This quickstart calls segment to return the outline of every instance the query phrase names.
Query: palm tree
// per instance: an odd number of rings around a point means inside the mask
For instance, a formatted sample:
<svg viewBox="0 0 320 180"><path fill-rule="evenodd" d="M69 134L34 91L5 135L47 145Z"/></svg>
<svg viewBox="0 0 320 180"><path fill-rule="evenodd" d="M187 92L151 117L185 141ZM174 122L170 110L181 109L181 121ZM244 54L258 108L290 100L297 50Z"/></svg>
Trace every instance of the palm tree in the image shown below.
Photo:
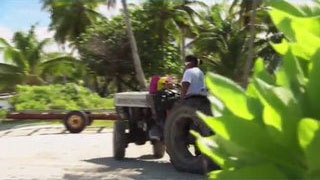
<svg viewBox="0 0 320 180"><path fill-rule="evenodd" d="M211 69L206 69L220 74L235 80L237 80L237 78L241 72L239 72L242 60L242 54L247 50L246 46L244 46L246 38L245 34L245 30L240 28L235 23L237 19L232 16L222 16L225 12L225 6L222 4L216 4L207 11L201 12L202 15L201 22L198 27L200 32L199 35L192 43L194 51L204 62Z"/></svg>
<svg viewBox="0 0 320 180"><path fill-rule="evenodd" d="M194 51L204 62L204 63L209 65L209 70L220 74L239 82L241 82L241 76L243 72L243 68L245 60L243 55L247 52L248 48L248 44L247 43L248 37L246 28L242 28L236 22L239 20L235 16L229 13L228 12L225 4L216 4L211 7L208 11L201 12L202 16L202 20L198 27L200 32L199 35L192 43Z"/></svg>
<svg viewBox="0 0 320 180"><path fill-rule="evenodd" d="M256 34L260 34L260 36L252 35L248 33L248 28L238 23L240 18L237 14L230 13L228 4L216 4L207 12L201 12L203 18L199 27L200 34L191 45L193 45L195 53L199 55L205 62L209 64L209 70L214 71L230 78L244 85L245 83L244 76L247 79L251 72L252 61L251 61L249 65L246 55L249 51L249 44L251 47L251 60L253 60L258 56L263 57L267 65L267 69L273 72L279 62L279 58L272 48L269 42L277 43L281 42L282 37L272 25L268 15L265 11L259 11L259 16L256 20L255 27ZM251 39L251 45L248 43Z"/></svg>
<svg viewBox="0 0 320 180"><path fill-rule="evenodd" d="M255 55L254 45L255 35L256 37L255 30L256 17L257 7L257 1L253 1L251 5L252 5L251 10L252 12L250 18L250 35L248 53L248 57L244 67L244 70L242 82L242 87L246 88L247 84L248 84L249 77L251 70L253 62L253 59Z"/></svg>
<svg viewBox="0 0 320 180"><path fill-rule="evenodd" d="M134 35L131 23L129 11L128 9L126 0L121 0L121 1L123 8L123 12L126 25L127 32L131 48L131 50L133 58L134 69L135 69L137 81L138 81L141 89L144 90L147 88L145 77L142 67L140 57L138 51L136 40ZM107 2L109 7L110 7L114 6L116 1L114 0L108 0Z"/></svg>
<svg viewBox="0 0 320 180"><path fill-rule="evenodd" d="M249 29L248 33L250 33L250 38L248 42L249 46L249 50L247 54L247 59L246 63L244 67L244 71L242 79L242 87L246 87L251 70L253 62L254 54L255 54L254 49L254 41L256 37L255 30L257 8L262 5L263 1L261 0L244 0L240 1L238 0L234 0L230 8L230 12L232 12L234 7L239 3L240 5L240 11L238 12L240 19L240 23L241 25L242 23L245 28Z"/></svg>
<svg viewBox="0 0 320 180"><path fill-rule="evenodd" d="M111 6L115 4L115 0L89 1L78 0L66 1L43 0L44 4L43 7L51 12L51 17L52 21L49 27L53 30L56 30L55 38L58 42L63 43L67 40L75 42L76 47L80 36L84 31L85 33L86 28L93 24L98 18L103 16L95 11L98 5L107 1L108 5ZM136 73L136 77L142 89L146 89L146 85L145 78L142 68L134 35L133 34L126 1L122 0L122 4L124 9L124 16L127 27L128 35L130 41L132 53L134 61L134 65Z"/></svg>
<svg viewBox="0 0 320 180"><path fill-rule="evenodd" d="M1 51L3 51L5 63L0 63L0 88L11 87L17 84L39 85L45 82L44 76L62 76L67 74L60 74L64 72L62 71L58 72L57 69L62 69L69 70L76 66L81 66L81 63L74 58L70 56L59 53L49 54L44 52L44 48L50 41L50 39L45 39L41 41L37 41L34 31L34 25L28 33L18 32L15 33L13 38L12 45L8 42L2 38L0 38Z"/></svg>
<svg viewBox="0 0 320 180"><path fill-rule="evenodd" d="M49 11L51 15L51 20L50 29L56 31L54 36L56 41L63 44L67 41L77 43L81 34L92 24L99 18L105 18L100 14L95 11L95 10L101 2L93 0L94 1L74 0L68 1L46 0L42 0L43 4L43 9Z"/></svg>
<svg viewBox="0 0 320 180"><path fill-rule="evenodd" d="M206 6L205 4L197 1L183 0L171 1L173 0L161 0L163 1L155 0L150 0L145 3L143 7L149 19L153 21L154 27L154 31L157 32L160 45L164 45L164 41L171 36L168 34L172 34L175 38L179 47L180 51L181 59L183 60L185 56L185 38L192 38L196 36L197 32L196 24L194 19L199 15L192 7L192 5L196 5Z"/></svg>
<svg viewBox="0 0 320 180"><path fill-rule="evenodd" d="M240 8L239 11L234 14L238 14L240 18L239 19L240 24L244 26L246 26L250 23L251 19L250 15L253 10L258 8L259 7L263 4L263 0L233 0L233 1L230 7L229 12L230 13L234 13L234 9L239 5Z"/></svg>

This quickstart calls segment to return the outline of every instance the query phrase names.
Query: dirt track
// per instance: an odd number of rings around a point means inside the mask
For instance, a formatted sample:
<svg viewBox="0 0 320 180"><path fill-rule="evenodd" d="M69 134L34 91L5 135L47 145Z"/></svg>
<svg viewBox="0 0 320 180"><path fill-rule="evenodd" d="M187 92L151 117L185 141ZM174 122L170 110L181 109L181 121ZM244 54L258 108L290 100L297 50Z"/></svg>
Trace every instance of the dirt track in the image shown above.
<svg viewBox="0 0 320 180"><path fill-rule="evenodd" d="M127 150L127 158L122 161L115 161L112 157L112 133L110 129L100 128L87 128L82 134L68 134L62 126L38 126L0 131L0 180L11 179L27 180L32 179L46 180L57 179L75 180L116 179L167 179L174 180L203 179L203 177L198 175L177 172L169 162L167 154L163 159L152 159L152 147L148 144L141 146L130 144Z"/></svg>

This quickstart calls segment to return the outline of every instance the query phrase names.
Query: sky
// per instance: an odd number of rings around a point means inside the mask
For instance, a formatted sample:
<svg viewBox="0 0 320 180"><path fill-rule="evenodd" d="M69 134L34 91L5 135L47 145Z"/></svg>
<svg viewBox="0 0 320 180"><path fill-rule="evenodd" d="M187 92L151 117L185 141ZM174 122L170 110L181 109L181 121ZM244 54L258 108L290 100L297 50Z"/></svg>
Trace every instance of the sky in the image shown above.
<svg viewBox="0 0 320 180"><path fill-rule="evenodd" d="M41 0L0 0L0 37L4 38L10 42L10 41L15 31L27 31L31 26L36 24L36 32L37 36L40 40L49 37L53 37L54 32L47 30L50 23L50 17L49 13L42 9L42 5ZM110 16L118 13L121 6L118 2L116 9L108 9L105 5L98 8L98 11L106 16ZM57 44L53 44L46 49L49 51L55 51L60 49ZM138 3L144 0L128 0L128 3ZM210 4L214 2L220 0L202 0ZM293 0L297 2L304 1L309 1L307 0ZM0 61L3 61L1 53L0 55Z"/></svg>

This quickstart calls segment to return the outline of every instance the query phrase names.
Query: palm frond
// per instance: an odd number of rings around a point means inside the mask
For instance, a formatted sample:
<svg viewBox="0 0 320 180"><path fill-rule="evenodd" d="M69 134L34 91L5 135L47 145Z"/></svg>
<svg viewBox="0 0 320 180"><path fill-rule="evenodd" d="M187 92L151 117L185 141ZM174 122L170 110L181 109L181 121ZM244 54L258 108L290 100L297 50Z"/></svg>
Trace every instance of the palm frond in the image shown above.
<svg viewBox="0 0 320 180"><path fill-rule="evenodd" d="M107 20L107 18L105 16L98 12L94 10L89 8L85 8L86 10L87 13L88 11L89 16L92 21L94 21L97 19L95 18L100 18L102 20Z"/></svg>
<svg viewBox="0 0 320 180"><path fill-rule="evenodd" d="M4 38L0 38L0 45L1 43L3 47L4 45L3 49L5 47L11 47L11 46Z"/></svg>
<svg viewBox="0 0 320 180"><path fill-rule="evenodd" d="M37 46L30 50L30 51L27 56L28 63L31 69L35 67L39 62L40 64L41 56L42 51L43 53L43 48L48 44L52 41L51 40L50 38L47 38L43 40L37 44Z"/></svg>
<svg viewBox="0 0 320 180"><path fill-rule="evenodd" d="M0 63L0 72L3 73L22 73L23 71L24 70L16 66L8 64L2 63Z"/></svg>
<svg viewBox="0 0 320 180"><path fill-rule="evenodd" d="M6 62L10 62L20 67L20 68L27 69L29 68L26 60L24 56L19 50L12 47L8 47L4 49L4 59Z"/></svg>
<svg viewBox="0 0 320 180"><path fill-rule="evenodd" d="M71 56L60 56L58 57L54 57L49 59L43 60L43 63L42 63L38 66L42 69L49 69L53 68L53 70L56 66L65 65L71 65L76 66L83 65L83 62Z"/></svg>
<svg viewBox="0 0 320 180"><path fill-rule="evenodd" d="M74 57L67 55L63 55L61 56L54 57L47 59L46 59L41 62L44 62L40 64L43 65L44 65L44 66L56 63L70 63L70 62L78 64L78 63L82 63L83 62Z"/></svg>
<svg viewBox="0 0 320 180"><path fill-rule="evenodd" d="M32 49L33 42L30 41L30 36L27 34L23 32L17 31L19 32L15 32L13 36L12 42L14 43L14 47L20 51L22 51L24 54L27 50L28 49Z"/></svg>
<svg viewBox="0 0 320 180"><path fill-rule="evenodd" d="M229 9L229 13L232 14L233 14L233 11L235 7L239 2L239 0L233 0L233 1Z"/></svg>
<svg viewBox="0 0 320 180"><path fill-rule="evenodd" d="M69 56L59 56L61 57L57 57L46 60L45 62L40 65L41 71L42 69L41 76L51 75L54 76L59 75L70 76L73 72L77 71L81 72L85 71L86 68L83 62L73 57Z"/></svg>
<svg viewBox="0 0 320 180"><path fill-rule="evenodd" d="M176 21L172 19L168 19L166 25L165 23L166 29L170 29L173 35L179 39L181 39L181 32L179 26L176 22Z"/></svg>
<svg viewBox="0 0 320 180"><path fill-rule="evenodd" d="M191 1L184 1L184 3L183 4L187 6L189 6L192 5L190 6L197 5L203 8L208 8L208 5L205 3L201 1L193 0Z"/></svg>
<svg viewBox="0 0 320 180"><path fill-rule="evenodd" d="M45 0L43 7L44 9L50 12L51 16L51 20L50 29L56 31L54 36L55 40L62 44L66 42L67 40L72 41L78 41L81 34L85 32L86 28L91 25L95 22L100 19L105 19L105 17L93 10L99 5L97 4L102 3L106 0L98 1L95 0L91 1L76 0L68 1L55 1Z"/></svg>

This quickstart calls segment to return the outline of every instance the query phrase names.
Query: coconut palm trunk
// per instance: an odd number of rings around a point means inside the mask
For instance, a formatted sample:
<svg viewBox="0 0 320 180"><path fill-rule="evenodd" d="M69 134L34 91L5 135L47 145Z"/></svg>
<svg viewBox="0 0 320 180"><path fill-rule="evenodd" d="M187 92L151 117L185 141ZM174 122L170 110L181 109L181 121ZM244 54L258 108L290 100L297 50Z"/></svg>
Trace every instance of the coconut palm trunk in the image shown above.
<svg viewBox="0 0 320 180"><path fill-rule="evenodd" d="M125 22L127 27L127 32L130 43L133 59L134 66L136 74L136 78L138 81L141 89L145 90L147 86L146 87L145 77L141 64L140 58L138 52L138 50L135 37L132 29L129 12L126 0L121 0L123 6Z"/></svg>
<svg viewBox="0 0 320 180"><path fill-rule="evenodd" d="M185 31L187 31L183 28L182 27L181 34L181 47L180 52L181 50L180 54L181 52L181 60L183 63L186 55L185 38Z"/></svg>
<svg viewBox="0 0 320 180"><path fill-rule="evenodd" d="M255 55L254 49L255 31L256 13L257 5L257 1L253 0L252 3L252 12L250 18L250 34L249 45L248 56L247 60L245 64L243 78L242 85L245 89L246 88L251 70L253 62L253 59Z"/></svg>

